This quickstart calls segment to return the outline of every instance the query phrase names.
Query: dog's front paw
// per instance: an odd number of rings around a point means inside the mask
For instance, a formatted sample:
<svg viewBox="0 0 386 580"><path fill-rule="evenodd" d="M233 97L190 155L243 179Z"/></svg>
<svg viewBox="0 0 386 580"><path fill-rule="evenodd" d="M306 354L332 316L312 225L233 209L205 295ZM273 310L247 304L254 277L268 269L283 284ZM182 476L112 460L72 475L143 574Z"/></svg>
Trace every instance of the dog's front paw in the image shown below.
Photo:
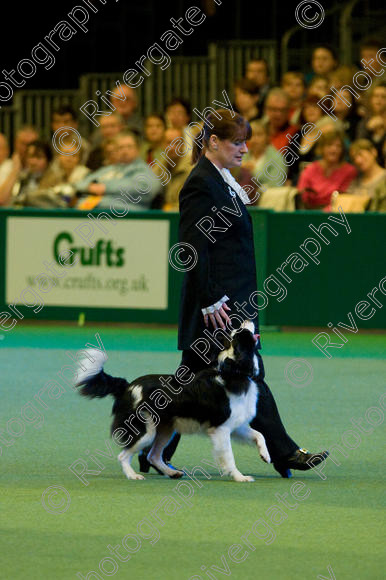
<svg viewBox="0 0 386 580"><path fill-rule="evenodd" d="M137 480L145 480L145 477L143 475L135 473L135 475L130 479Z"/></svg>
<svg viewBox="0 0 386 580"><path fill-rule="evenodd" d="M170 474L169 477L174 479L178 479L184 476L186 474L182 471L176 470L174 470L173 474Z"/></svg>
<svg viewBox="0 0 386 580"><path fill-rule="evenodd" d="M271 459L269 453L267 449L263 450L260 450L259 453L262 460L267 463L271 463Z"/></svg>
<svg viewBox="0 0 386 580"><path fill-rule="evenodd" d="M253 477L251 476L246 476L239 472L237 473L232 474L233 479L237 482L253 482L255 481Z"/></svg>

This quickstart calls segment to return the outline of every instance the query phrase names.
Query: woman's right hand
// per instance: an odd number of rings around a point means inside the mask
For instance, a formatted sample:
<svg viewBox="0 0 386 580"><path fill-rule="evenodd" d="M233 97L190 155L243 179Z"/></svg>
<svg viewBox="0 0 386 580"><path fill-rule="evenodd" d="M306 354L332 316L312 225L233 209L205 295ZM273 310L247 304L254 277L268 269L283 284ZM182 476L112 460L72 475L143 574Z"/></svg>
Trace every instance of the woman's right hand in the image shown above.
<svg viewBox="0 0 386 580"><path fill-rule="evenodd" d="M204 316L204 321L207 328L210 321L214 329L221 328L225 331L226 324L231 326L231 321L226 311L230 311L232 309L224 302L221 307L212 313L206 314Z"/></svg>

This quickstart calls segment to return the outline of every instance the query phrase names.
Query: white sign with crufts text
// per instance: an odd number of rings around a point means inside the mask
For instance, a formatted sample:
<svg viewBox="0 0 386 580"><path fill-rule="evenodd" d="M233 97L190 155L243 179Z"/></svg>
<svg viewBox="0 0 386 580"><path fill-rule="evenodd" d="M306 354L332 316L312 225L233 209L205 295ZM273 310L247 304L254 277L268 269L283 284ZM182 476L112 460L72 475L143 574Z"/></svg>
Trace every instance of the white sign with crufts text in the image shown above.
<svg viewBox="0 0 386 580"><path fill-rule="evenodd" d="M32 303L55 306L145 309L166 309L168 296L168 276L169 220L138 219L102 220L104 230L94 227L93 236L82 239L78 233L80 224L85 222L83 218L11 217L7 219L6 246L6 300L8 304Z"/></svg>

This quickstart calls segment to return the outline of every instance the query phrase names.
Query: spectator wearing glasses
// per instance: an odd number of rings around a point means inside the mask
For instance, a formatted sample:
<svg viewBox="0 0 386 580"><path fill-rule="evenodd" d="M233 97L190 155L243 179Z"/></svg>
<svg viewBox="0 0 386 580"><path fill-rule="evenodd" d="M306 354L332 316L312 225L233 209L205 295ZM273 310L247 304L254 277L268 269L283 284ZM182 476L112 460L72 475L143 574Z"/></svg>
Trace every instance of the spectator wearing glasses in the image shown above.
<svg viewBox="0 0 386 580"><path fill-rule="evenodd" d="M270 142L275 148L279 150L288 144L288 140L287 135L294 136L299 129L299 125L291 125L289 121L290 105L290 100L286 92L279 88L274 88L268 93L265 105L265 121L267 126Z"/></svg>

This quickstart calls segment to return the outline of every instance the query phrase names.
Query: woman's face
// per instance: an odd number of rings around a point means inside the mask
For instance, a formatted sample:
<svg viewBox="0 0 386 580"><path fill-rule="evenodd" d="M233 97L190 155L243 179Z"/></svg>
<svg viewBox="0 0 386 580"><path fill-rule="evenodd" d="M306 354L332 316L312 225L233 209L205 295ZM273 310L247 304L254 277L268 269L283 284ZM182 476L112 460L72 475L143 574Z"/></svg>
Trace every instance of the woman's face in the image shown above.
<svg viewBox="0 0 386 580"><path fill-rule="evenodd" d="M328 92L329 88L328 85L328 81L321 78L317 79L313 82L311 84L308 91L308 95L314 95L320 97L318 98L323 98Z"/></svg>
<svg viewBox="0 0 386 580"><path fill-rule="evenodd" d="M151 143L159 143L163 140L165 132L165 128L164 124L160 118L154 117L150 117L146 120L145 127L145 136L147 140Z"/></svg>
<svg viewBox="0 0 386 580"><path fill-rule="evenodd" d="M360 172L364 173L370 169L376 164L376 160L377 154L376 150L364 150L364 149L356 152L353 156L353 160L356 166Z"/></svg>
<svg viewBox="0 0 386 580"><path fill-rule="evenodd" d="M374 115L383 115L386 110L386 87L376 87L373 92L370 102L371 102L371 107Z"/></svg>
<svg viewBox="0 0 386 580"><path fill-rule="evenodd" d="M33 174L41 174L47 169L48 163L47 158L42 151L32 146L27 149L27 159L26 163L28 171Z"/></svg>
<svg viewBox="0 0 386 580"><path fill-rule="evenodd" d="M258 95L252 95L236 87L235 92L235 102L237 109L241 112L248 111L257 104L258 99Z"/></svg>
<svg viewBox="0 0 386 580"><path fill-rule="evenodd" d="M223 169L224 168L229 168L241 166L243 155L249 151L245 140L238 140L232 141L227 139L225 140L220 140L215 135L215 138L212 149L212 153Z"/></svg>
<svg viewBox="0 0 386 580"><path fill-rule="evenodd" d="M342 157L343 149L340 139L335 139L334 141L328 144L323 147L322 156L323 159L327 164L332 165L339 163Z"/></svg>
<svg viewBox="0 0 386 580"><path fill-rule="evenodd" d="M303 114L304 120L308 123L315 123L321 118L323 114L322 111L317 104L306 104L304 107Z"/></svg>
<svg viewBox="0 0 386 580"><path fill-rule="evenodd" d="M166 115L168 120L170 124L173 128L182 129L188 124L189 120L189 116L185 108L182 104L176 104L172 105L167 108Z"/></svg>

